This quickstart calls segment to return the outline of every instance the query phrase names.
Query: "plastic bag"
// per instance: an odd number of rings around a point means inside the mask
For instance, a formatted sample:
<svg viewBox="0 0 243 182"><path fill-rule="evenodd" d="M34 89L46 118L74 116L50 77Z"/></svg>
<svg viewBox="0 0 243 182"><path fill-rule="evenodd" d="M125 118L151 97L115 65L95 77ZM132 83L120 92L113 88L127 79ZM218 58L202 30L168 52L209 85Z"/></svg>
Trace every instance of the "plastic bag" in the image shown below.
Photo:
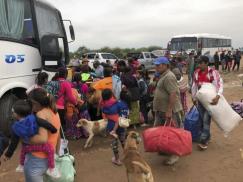
<svg viewBox="0 0 243 182"><path fill-rule="evenodd" d="M123 128L128 128L129 127L130 119L122 117L119 117L119 126Z"/></svg>
<svg viewBox="0 0 243 182"><path fill-rule="evenodd" d="M196 106L193 106L190 110L186 115L184 123L184 129L190 131L192 136L192 141L198 141L200 136L201 130L201 118L197 109Z"/></svg>
<svg viewBox="0 0 243 182"><path fill-rule="evenodd" d="M47 182L73 182L76 172L74 168L74 158L73 156L69 154L65 154L65 155L57 157L55 160L55 164L59 171L60 171L61 175L61 177L57 179L55 179L49 176L45 175L44 177L44 181Z"/></svg>

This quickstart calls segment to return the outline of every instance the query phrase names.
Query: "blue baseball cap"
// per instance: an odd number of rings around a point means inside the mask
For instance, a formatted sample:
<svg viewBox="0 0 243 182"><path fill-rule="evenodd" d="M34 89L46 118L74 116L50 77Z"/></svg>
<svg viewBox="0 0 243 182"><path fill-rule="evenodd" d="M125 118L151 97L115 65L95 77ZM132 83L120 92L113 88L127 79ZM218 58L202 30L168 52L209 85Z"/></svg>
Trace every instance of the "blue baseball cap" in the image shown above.
<svg viewBox="0 0 243 182"><path fill-rule="evenodd" d="M160 58L156 58L154 61L155 66L156 65L165 64L169 64L170 63L168 59L169 58L163 57L158 57Z"/></svg>

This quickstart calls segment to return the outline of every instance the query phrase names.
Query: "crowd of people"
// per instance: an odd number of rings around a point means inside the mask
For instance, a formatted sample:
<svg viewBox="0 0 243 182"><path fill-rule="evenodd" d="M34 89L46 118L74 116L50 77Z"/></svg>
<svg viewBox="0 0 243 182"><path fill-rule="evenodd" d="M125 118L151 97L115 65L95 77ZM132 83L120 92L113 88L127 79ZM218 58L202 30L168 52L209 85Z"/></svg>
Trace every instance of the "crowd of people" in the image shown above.
<svg viewBox="0 0 243 182"><path fill-rule="evenodd" d="M36 84L27 90L27 100L21 100L16 102L13 107L12 111L16 121L12 128L12 137L9 146L8 141L0 132L0 154L4 154L4 160L8 160L12 157L20 138L22 141L22 147L20 164L17 169L19 171L24 171L26 181L42 181L45 173L51 176L57 177L60 175L53 164L54 158L54 153L58 150L60 137L67 136L68 139L76 140L88 137L88 133L84 129L75 127L82 117L93 122L102 119L108 119L107 131L112 140L111 146L114 155L111 160L114 165L121 165L119 154L119 142L124 146L126 132L125 128L120 127L118 123L119 117L129 118L131 126L142 126L150 127L163 125L173 120L173 126L183 128L183 124L185 116L188 111L187 97L190 92L194 105L196 105L202 118L201 131L198 147L202 150L206 150L210 139L210 126L211 118L210 114L195 97L196 93L203 83L211 83L215 85L218 95L213 99L211 104L216 105L223 92L223 83L219 73L219 60L221 60L222 70L226 70L230 71L232 66L232 60L234 60L233 71L236 65L238 71L241 57L239 51L232 55L230 50L226 53L223 51L220 55L216 52L214 56L214 65L210 64L209 57L205 56L197 55L193 52L189 54L186 60L182 59L179 55L172 58L168 55L155 59L155 74L149 75L147 70L140 66L138 60L134 59L124 60L117 60L112 66L110 62L105 63L93 62L93 69L89 65L89 60L84 58L81 63L71 67L72 72L72 76L71 80L67 80L68 72L67 68L60 68L55 76L48 83L48 75L44 72L39 73L36 80ZM172 155L163 162L167 165L172 165L179 160L179 156ZM183 66L187 65L188 81L183 76ZM7 152L4 153L4 149L8 147Z"/></svg>

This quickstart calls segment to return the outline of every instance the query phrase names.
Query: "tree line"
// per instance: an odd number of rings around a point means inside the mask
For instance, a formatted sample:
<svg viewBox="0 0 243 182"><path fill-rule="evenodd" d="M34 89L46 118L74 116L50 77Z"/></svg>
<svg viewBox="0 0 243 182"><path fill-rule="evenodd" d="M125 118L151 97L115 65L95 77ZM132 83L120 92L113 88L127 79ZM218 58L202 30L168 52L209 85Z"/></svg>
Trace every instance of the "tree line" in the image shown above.
<svg viewBox="0 0 243 182"><path fill-rule="evenodd" d="M106 46L99 49L91 49L84 46L80 46L76 51L72 52L70 52L70 58L77 58L81 59L83 54L91 52L102 52L111 53L115 55L119 58L125 58L128 53L141 52L150 52L155 50L159 50L163 48L159 46L153 46L137 48L118 48L120 47L111 48Z"/></svg>

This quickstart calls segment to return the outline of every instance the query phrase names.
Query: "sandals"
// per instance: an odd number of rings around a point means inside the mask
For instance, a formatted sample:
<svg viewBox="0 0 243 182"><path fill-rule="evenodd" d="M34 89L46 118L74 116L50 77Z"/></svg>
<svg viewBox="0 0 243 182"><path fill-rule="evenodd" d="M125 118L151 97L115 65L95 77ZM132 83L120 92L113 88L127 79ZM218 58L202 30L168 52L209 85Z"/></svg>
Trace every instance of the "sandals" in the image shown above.
<svg viewBox="0 0 243 182"><path fill-rule="evenodd" d="M112 157L112 162L114 165L121 166L122 164L120 160L115 158L116 157Z"/></svg>
<svg viewBox="0 0 243 182"><path fill-rule="evenodd" d="M171 166L178 162L179 158L179 156L174 156L176 155L172 156L169 158L163 161L163 164L169 166Z"/></svg>
<svg viewBox="0 0 243 182"><path fill-rule="evenodd" d="M198 144L199 149L202 150L207 150L208 146L207 144Z"/></svg>

